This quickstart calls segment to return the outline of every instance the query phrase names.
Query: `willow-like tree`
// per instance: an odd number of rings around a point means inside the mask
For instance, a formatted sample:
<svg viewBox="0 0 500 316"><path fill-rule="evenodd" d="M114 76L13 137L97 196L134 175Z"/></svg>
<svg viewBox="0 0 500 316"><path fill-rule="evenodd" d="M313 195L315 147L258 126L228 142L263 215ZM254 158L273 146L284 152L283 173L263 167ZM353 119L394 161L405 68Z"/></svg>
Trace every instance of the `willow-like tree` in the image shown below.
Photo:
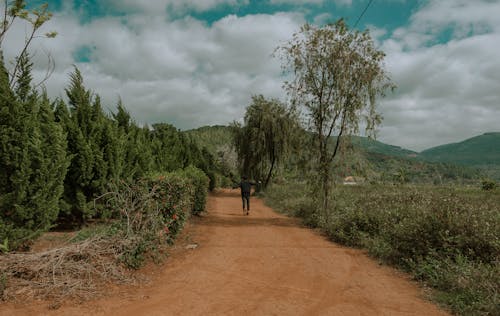
<svg viewBox="0 0 500 316"><path fill-rule="evenodd" d="M289 42L277 48L276 54L281 57L284 73L292 78L284 84L290 98L295 105L305 110L309 118L309 128L314 134L314 151L320 187L317 191L322 204L322 209L325 213L329 206L329 196L331 189L331 171L333 162L345 137L359 132L359 128L363 120L368 135L374 135L376 126L381 122L381 117L376 111L376 99L394 87L383 67L384 52L376 49L368 31L350 31L342 19L335 23L321 27L317 27L306 24L293 37Z"/></svg>
<svg viewBox="0 0 500 316"><path fill-rule="evenodd" d="M293 133L298 129L298 119L293 110L287 109L285 105L275 99L267 100L262 95L252 96L252 102L248 107L244 119L244 125L233 123L233 140L239 159L241 172L255 178L264 179L264 188L268 185L277 164L282 161L288 151L293 140Z"/></svg>

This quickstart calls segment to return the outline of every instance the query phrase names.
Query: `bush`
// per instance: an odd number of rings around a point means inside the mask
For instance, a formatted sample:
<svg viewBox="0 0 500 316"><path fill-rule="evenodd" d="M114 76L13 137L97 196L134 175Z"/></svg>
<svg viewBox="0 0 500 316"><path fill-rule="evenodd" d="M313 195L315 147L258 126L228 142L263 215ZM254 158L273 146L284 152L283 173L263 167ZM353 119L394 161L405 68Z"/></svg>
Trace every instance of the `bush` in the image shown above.
<svg viewBox="0 0 500 316"><path fill-rule="evenodd" d="M201 170L193 166L190 166L184 169L184 173L191 181L194 187L194 199L193 203L192 214L199 214L205 210L206 198L208 193L209 185L209 179L205 173Z"/></svg>
<svg viewBox="0 0 500 316"><path fill-rule="evenodd" d="M153 198L158 204L159 210L164 224L163 229L170 243L183 227L185 222L189 217L194 204L195 189L191 180L181 171L167 173L154 176L150 176L147 180L147 185L150 191L153 192Z"/></svg>
<svg viewBox="0 0 500 316"><path fill-rule="evenodd" d="M331 239L346 245L365 248L374 256L412 273L415 277L436 289L435 300L447 304L456 313L466 315L498 315L500 284L499 276L500 248L500 196L490 194L481 190L447 187L375 186L337 187L332 195L331 208L327 214L319 214L313 200L306 195L308 189L303 185L291 184L280 187L272 187L266 193L266 200L275 208L290 214L302 217L308 225L320 227L329 235ZM304 205L309 205L310 209L304 210Z"/></svg>
<svg viewBox="0 0 500 316"><path fill-rule="evenodd" d="M195 197L195 192L193 181L182 171L160 174L153 174L148 177L132 183L123 181L113 184L109 193L105 195L105 205L111 210L106 212L111 215L113 224L104 229L96 227L90 230L83 230L74 238L77 240L98 234L120 240L119 258L127 267L135 269L139 268L148 256L157 259L161 254L161 247L167 243L171 244L182 229L193 208Z"/></svg>
<svg viewBox="0 0 500 316"><path fill-rule="evenodd" d="M488 179L484 180L483 180L481 184L482 184L482 189L486 191L490 191L495 189L497 186L496 182L492 180Z"/></svg>

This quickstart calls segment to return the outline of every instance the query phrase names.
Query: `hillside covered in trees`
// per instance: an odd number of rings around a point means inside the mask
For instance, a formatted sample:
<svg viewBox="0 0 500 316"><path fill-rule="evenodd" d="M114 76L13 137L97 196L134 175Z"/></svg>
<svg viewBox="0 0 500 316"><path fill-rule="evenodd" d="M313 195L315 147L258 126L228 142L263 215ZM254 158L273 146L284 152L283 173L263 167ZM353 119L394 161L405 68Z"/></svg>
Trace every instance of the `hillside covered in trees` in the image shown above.
<svg viewBox="0 0 500 316"><path fill-rule="evenodd" d="M348 158L334 170L340 180L347 175L361 177L368 181L395 183L407 182L418 183L433 183L437 184L452 183L470 183L478 181L487 175L486 171L475 166L462 166L456 163L448 161L433 161L416 152L388 144L367 137L351 136L350 149L344 153ZM213 155L218 156L229 153L233 150L231 146L231 126L206 126L185 132L191 135L195 135L194 139L198 140L203 139L203 144ZM293 162L288 160L280 171L282 175L290 175L290 171L299 168L292 166ZM307 138L307 133L302 130L302 137ZM304 149L311 145L303 143ZM295 161L296 165L301 161ZM287 166L292 169L287 170Z"/></svg>

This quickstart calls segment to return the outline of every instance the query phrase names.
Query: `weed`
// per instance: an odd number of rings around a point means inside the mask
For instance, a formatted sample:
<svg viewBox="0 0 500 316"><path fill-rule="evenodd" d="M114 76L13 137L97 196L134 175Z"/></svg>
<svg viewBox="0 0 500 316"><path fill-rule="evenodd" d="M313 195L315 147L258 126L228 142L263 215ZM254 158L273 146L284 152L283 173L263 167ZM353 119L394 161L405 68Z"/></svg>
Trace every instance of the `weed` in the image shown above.
<svg viewBox="0 0 500 316"><path fill-rule="evenodd" d="M454 312L463 315L500 315L500 196L483 190L463 187L415 186L377 186L337 187L331 198L331 208L327 214L317 215L315 201L304 194L310 190L303 184L286 185L270 187L266 193L266 199L273 207L286 213L301 217L310 225L322 228L332 240L350 246L366 248L371 255L393 265L412 273L414 277L435 289L435 300L446 305ZM311 205L309 210L303 210L305 205ZM299 199L293 197L304 197Z"/></svg>

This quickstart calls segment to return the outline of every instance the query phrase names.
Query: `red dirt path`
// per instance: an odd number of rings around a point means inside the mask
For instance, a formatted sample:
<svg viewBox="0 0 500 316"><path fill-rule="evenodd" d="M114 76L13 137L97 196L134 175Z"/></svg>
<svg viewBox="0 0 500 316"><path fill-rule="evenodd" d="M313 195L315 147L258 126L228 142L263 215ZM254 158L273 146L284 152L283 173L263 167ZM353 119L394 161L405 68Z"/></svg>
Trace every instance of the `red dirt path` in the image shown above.
<svg viewBox="0 0 500 316"><path fill-rule="evenodd" d="M442 315L448 315L435 306L421 298L422 292L404 276L389 268L380 266L360 251L342 247L328 241L323 237L309 229L300 227L296 220L275 213L258 199L251 198L251 215L242 216L239 192L230 190L220 192L209 197L208 204L208 216L194 221L189 233L192 242L198 244L197 249L178 251L172 255L151 284L144 287L129 289L124 293L112 295L106 298L82 304L63 304L58 310L49 310L46 302L23 307L10 304L0 304L0 315L226 315Z"/></svg>

